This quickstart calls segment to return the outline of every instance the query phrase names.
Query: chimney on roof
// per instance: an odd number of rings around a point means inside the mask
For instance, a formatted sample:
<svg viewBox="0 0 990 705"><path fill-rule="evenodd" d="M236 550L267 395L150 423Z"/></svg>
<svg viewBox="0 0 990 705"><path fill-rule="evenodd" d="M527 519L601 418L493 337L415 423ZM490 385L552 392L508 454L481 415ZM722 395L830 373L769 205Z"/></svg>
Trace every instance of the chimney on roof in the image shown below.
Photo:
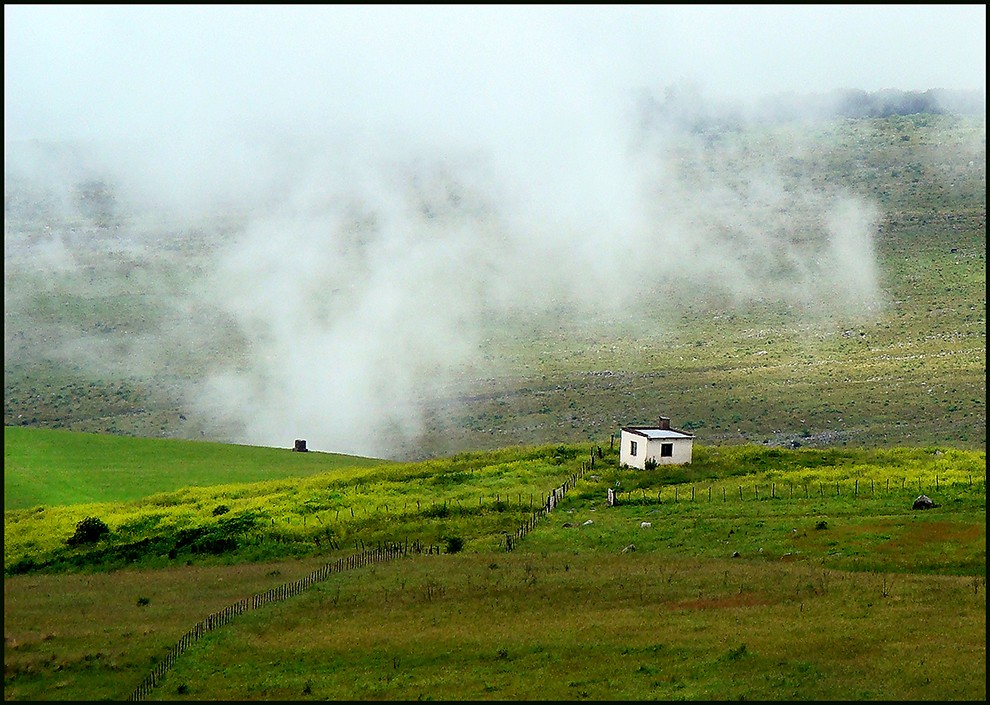
<svg viewBox="0 0 990 705"><path fill-rule="evenodd" d="M670 430L670 418L661 416L659 418L659 423L658 428L662 430Z"/></svg>

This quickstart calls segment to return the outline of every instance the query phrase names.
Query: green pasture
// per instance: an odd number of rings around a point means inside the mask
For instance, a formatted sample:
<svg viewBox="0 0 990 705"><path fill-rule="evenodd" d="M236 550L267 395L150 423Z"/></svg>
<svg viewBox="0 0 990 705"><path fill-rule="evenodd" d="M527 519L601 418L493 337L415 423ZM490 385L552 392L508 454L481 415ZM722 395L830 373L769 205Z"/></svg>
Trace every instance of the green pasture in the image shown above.
<svg viewBox="0 0 990 705"><path fill-rule="evenodd" d="M122 502L5 511L5 700L126 698L191 625L239 600L307 575L320 566L381 541L437 543L441 553L415 556L335 574L298 596L240 616L186 650L151 694L151 699L771 699L984 699L985 695L986 486L985 453L944 448L834 449L698 446L693 464L645 471L620 468L615 450L581 445L507 448L425 461L342 469L306 477L188 488ZM532 509L567 478L577 478L554 508L506 552L504 537L532 517ZM76 522L89 514L104 519L110 533L89 546L66 546ZM922 491L937 503L933 510L913 510L912 502ZM462 539L461 550L450 551L451 537Z"/></svg>
<svg viewBox="0 0 990 705"><path fill-rule="evenodd" d="M658 552L584 552L532 550L524 545L518 551L425 556L338 574L291 600L243 615L188 649L151 694L150 700L551 700L984 701L986 694L986 583L971 577L840 571L805 562L677 558ZM305 574L314 566L289 562L227 567L180 567L162 571L126 570L94 575L21 576L6 580L5 601L19 608L5 618L5 700L124 699L190 625L235 600Z"/></svg>
<svg viewBox="0 0 990 705"><path fill-rule="evenodd" d="M356 548L377 541L416 541L439 544L452 535L488 547L499 545L545 502L547 493L581 468L583 459L590 459L590 448L549 446L513 449L413 463L324 464L320 473L255 482L220 483L149 494L136 474L121 482L118 493L140 499L43 506L5 511L5 572L21 573L38 569L57 570L144 564L167 565L179 559L241 561L311 555ZM92 516L105 523L110 532L98 542L74 546L66 545L81 519ZM243 449L247 456L254 454L257 468L279 451L270 448ZM211 448L205 445L196 463L217 462ZM199 445L180 441L159 441L192 452ZM129 448L135 439L107 438L108 443ZM46 472L36 468L37 481L44 483ZM285 457L306 455L285 450Z"/></svg>
<svg viewBox="0 0 990 705"><path fill-rule="evenodd" d="M199 487L236 482L252 482L291 477L303 477L332 470L356 469L379 465L387 461L340 454L316 452L297 453L288 448L265 448L201 441L137 438L26 427L4 427L4 510L74 505L98 502L120 502L187 487Z"/></svg>
<svg viewBox="0 0 990 705"><path fill-rule="evenodd" d="M371 700L965 700L985 698L985 579L847 572L824 569L813 562L792 563L676 558L659 551L548 551L542 546L513 553L437 556L385 565L360 574L339 576L266 613L250 614L187 651L152 694L152 699Z"/></svg>
<svg viewBox="0 0 990 705"><path fill-rule="evenodd" d="M181 560L238 562L322 555L384 541L440 543L457 536L467 550L496 550L538 513L552 491L569 481L568 502L555 513L603 510L610 488L619 502L602 516L617 517L631 511L647 522L654 515L666 517L669 530L684 513L718 532L727 522L751 529L773 518L781 529L772 546L790 546L794 541L780 543L784 529L804 536L826 511L845 516L918 517L910 508L917 495L927 494L957 521L979 524L985 515L985 453L946 448L834 449L785 449L754 446L697 447L692 464L639 471L619 467L617 449L590 445L516 447L409 463L347 463L328 455L329 465L309 462L322 456L269 448L231 447L246 460L238 467L264 468L266 459L281 458L281 477L254 482L219 482L221 475L207 471L224 447L176 440L145 441L105 436L106 458L119 458L136 445L158 448L157 458L184 465L187 478L199 467L201 484L149 494L143 471L117 475L116 495L134 499L114 501L108 492L100 502L40 505L5 512L5 573L149 565L166 566ZM95 516L110 530L100 541L68 546L79 521ZM696 531L697 536L684 543L686 555L720 556L724 539ZM36 464L31 475L40 485L57 485L66 472L61 464ZM33 430L7 438L8 456L25 457L19 439L41 453ZM93 452L89 434L53 433L64 441L63 452L76 442ZM959 534L979 547L982 538L963 526ZM610 541L624 541L627 534L616 527L605 532ZM547 541L568 545L576 539L566 532ZM960 565L957 571L979 571L979 565ZM14 495L10 502L31 504ZM600 526L580 535L599 534Z"/></svg>

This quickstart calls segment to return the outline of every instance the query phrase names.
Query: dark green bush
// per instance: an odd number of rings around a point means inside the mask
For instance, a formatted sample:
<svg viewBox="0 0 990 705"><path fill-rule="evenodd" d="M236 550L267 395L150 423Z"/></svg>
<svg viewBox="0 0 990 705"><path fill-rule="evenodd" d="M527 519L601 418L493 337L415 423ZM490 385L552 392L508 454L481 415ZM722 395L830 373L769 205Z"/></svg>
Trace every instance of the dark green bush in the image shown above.
<svg viewBox="0 0 990 705"><path fill-rule="evenodd" d="M446 552L451 554L460 552L463 548L464 544L464 540L458 536L449 536L444 539L446 544Z"/></svg>
<svg viewBox="0 0 990 705"><path fill-rule="evenodd" d="M99 518L88 516L77 523L74 534L67 541L68 545L73 546L96 542L105 535L109 533L109 527Z"/></svg>
<svg viewBox="0 0 990 705"><path fill-rule="evenodd" d="M29 558L25 558L16 562L6 569L4 573L11 575L19 575L28 573L38 567L33 560Z"/></svg>
<svg viewBox="0 0 990 705"><path fill-rule="evenodd" d="M240 534L249 531L259 524L260 518L256 512L250 511L244 511L235 515L224 517L218 521L217 530L224 535Z"/></svg>
<svg viewBox="0 0 990 705"><path fill-rule="evenodd" d="M228 537L220 537L208 536L193 543L191 549L193 553L205 553L217 555L236 550L239 545L235 539Z"/></svg>
<svg viewBox="0 0 990 705"><path fill-rule="evenodd" d="M738 647L734 649L730 649L727 653L725 657L727 660L734 661L739 659L743 657L747 654L747 647L745 642Z"/></svg>

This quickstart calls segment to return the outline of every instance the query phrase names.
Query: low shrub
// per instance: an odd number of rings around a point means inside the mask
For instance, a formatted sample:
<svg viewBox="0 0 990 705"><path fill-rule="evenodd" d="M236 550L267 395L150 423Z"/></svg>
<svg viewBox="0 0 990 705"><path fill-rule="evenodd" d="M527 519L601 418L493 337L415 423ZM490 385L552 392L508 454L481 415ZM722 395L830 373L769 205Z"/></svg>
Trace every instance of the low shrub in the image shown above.
<svg viewBox="0 0 990 705"><path fill-rule="evenodd" d="M92 516L88 516L76 523L76 528L74 533L67 541L68 546L76 546L96 542L110 531L108 526L100 519Z"/></svg>

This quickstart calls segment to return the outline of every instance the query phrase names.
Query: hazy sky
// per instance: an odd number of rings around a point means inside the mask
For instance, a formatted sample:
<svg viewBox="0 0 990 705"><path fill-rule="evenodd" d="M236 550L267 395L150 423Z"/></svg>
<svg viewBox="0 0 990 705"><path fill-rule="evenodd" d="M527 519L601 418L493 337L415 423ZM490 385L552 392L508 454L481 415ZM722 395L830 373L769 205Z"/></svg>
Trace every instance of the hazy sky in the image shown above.
<svg viewBox="0 0 990 705"><path fill-rule="evenodd" d="M329 122L398 126L415 132L423 127L457 135L538 127L600 98L634 88L692 82L713 96L732 98L788 91L822 92L837 88L923 90L931 88L984 88L986 5L851 5L404 6L12 5L4 7L5 138L140 136L186 130L270 129L280 125L317 129Z"/></svg>

